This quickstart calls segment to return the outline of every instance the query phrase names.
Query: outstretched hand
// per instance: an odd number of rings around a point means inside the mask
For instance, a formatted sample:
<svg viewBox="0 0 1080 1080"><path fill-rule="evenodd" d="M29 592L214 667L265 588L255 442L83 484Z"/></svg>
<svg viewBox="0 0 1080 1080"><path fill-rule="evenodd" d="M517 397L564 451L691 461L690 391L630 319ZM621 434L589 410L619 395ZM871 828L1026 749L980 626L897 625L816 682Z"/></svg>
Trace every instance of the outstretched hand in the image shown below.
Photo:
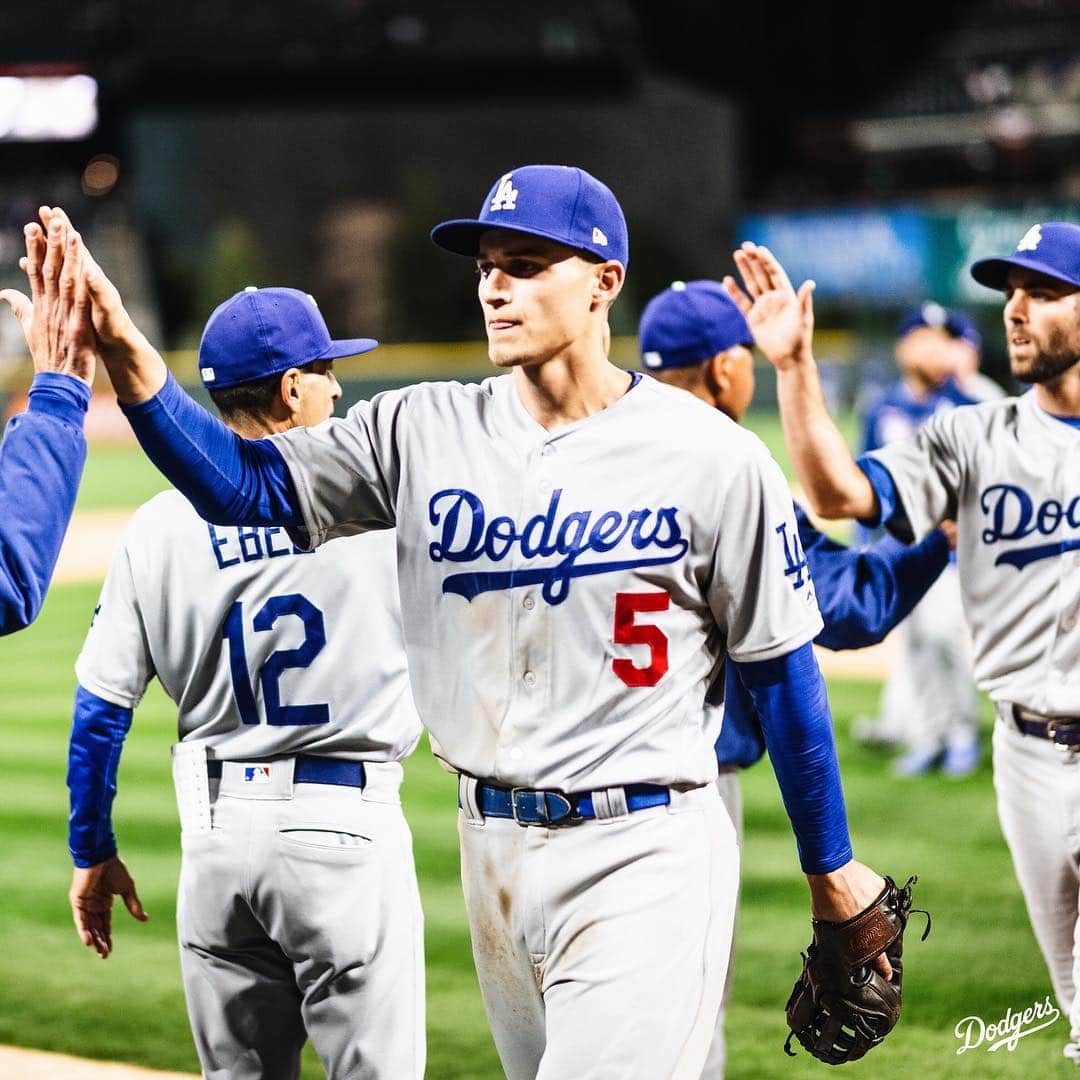
<svg viewBox="0 0 1080 1080"><path fill-rule="evenodd" d="M42 207L40 213L45 229L34 221L23 228L27 254L18 262L29 278L30 297L14 289L0 290L0 301L7 303L20 323L37 372L54 372L73 376L91 385L94 375L97 357L88 280L83 270L81 238L64 215L56 215L49 207Z"/></svg>
<svg viewBox="0 0 1080 1080"><path fill-rule="evenodd" d="M125 865L117 855L92 867L74 869L69 897L76 929L83 944L94 949L103 960L112 952L112 912L114 896L119 895L130 914L140 922L147 922L149 917L144 910L136 892L135 884Z"/></svg>
<svg viewBox="0 0 1080 1080"><path fill-rule="evenodd" d="M743 289L730 274L723 279L723 286L746 318L757 345L775 367L782 370L811 357L814 322L812 295L815 286L812 280L805 281L796 292L781 264L766 247L747 242L732 254L743 282Z"/></svg>

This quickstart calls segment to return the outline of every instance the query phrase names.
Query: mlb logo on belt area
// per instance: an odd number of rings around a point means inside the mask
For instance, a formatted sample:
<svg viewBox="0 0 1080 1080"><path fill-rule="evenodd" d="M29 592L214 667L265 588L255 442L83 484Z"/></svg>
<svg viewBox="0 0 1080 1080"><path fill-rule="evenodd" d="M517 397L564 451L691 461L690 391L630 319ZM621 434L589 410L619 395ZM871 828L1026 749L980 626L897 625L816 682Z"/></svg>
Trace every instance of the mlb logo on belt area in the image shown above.
<svg viewBox="0 0 1080 1080"><path fill-rule="evenodd" d="M269 784L271 777L271 765L251 765L244 768L244 782L254 784Z"/></svg>

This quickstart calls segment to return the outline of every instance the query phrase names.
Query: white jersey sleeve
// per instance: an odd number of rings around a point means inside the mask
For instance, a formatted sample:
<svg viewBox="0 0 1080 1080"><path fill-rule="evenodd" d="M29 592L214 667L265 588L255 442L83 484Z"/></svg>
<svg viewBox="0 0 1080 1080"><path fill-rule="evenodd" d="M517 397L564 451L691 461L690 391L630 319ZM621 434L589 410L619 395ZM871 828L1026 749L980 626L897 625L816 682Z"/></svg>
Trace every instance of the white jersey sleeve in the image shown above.
<svg viewBox="0 0 1080 1080"><path fill-rule="evenodd" d="M780 469L757 438L752 436L745 466L735 472L726 489L720 512L718 538L709 593L710 605L718 625L726 634L728 654L738 662L753 662L777 658L813 640L823 627L807 563L800 545L791 494Z"/></svg>
<svg viewBox="0 0 1080 1080"><path fill-rule="evenodd" d="M134 529L130 522L117 546L82 650L76 664L76 674L80 685L95 695L118 706L135 709L155 673L131 565L130 543Z"/></svg>
<svg viewBox="0 0 1080 1080"><path fill-rule="evenodd" d="M401 471L398 430L408 403L408 388L379 394L369 401L360 401L342 418L332 418L315 427L296 428L271 438L285 459L298 494L310 546L315 547L331 539L393 526Z"/></svg>
<svg viewBox="0 0 1080 1080"><path fill-rule="evenodd" d="M968 472L970 435L972 431L971 414L978 406L962 406L936 415L926 422L913 439L887 445L867 455L886 467L893 480L903 508L916 540L921 540L944 520L956 517L958 500Z"/></svg>

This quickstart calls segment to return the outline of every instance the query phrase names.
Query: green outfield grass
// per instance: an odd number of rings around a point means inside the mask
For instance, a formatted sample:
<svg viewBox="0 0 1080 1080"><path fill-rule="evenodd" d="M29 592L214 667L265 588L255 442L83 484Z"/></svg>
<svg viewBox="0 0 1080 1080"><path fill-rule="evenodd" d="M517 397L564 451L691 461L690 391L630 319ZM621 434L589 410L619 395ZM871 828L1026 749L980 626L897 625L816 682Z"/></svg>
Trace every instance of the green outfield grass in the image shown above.
<svg viewBox="0 0 1080 1080"><path fill-rule="evenodd" d="M139 711L123 760L115 819L120 842L153 921L143 927L119 913L115 955L103 963L76 940L67 904L65 755L73 677L71 667L96 598L93 587L57 587L33 629L0 642L0 966L0 1042L174 1069L197 1069L184 1014L175 943L174 894L179 862L178 830L167 766L173 723L169 702L154 688ZM925 944L909 937L905 1016L896 1034L869 1058L844 1070L847 1076L991 1077L1075 1076L1059 1053L1067 1032L1063 1021L1020 1042L1015 1052L974 1050L958 1058L954 1025L972 1014L991 1022L1045 997L1049 988L995 818L988 766L966 782L949 782L936 777L904 782L889 780L884 757L854 746L846 736L851 716L875 708L875 685L839 682L832 689L849 808L858 852L866 860L897 876L920 872L919 902L934 911L934 932ZM731 1080L821 1078L826 1069L803 1055L791 1062L783 1056L783 1007L809 932L805 889L771 772L765 764L745 776L747 836L734 996L729 1026ZM458 881L453 785L423 746L407 764L405 801L414 834L427 918L429 1077L433 1080L484 1080L500 1076L473 973ZM322 1075L310 1055L303 1076Z"/></svg>

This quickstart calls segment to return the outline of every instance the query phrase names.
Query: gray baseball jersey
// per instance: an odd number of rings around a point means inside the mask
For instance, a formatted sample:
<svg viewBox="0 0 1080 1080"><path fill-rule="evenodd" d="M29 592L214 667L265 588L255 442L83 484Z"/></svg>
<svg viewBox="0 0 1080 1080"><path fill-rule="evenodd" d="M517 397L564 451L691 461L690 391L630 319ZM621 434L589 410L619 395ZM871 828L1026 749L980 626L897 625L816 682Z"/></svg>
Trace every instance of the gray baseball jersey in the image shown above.
<svg viewBox="0 0 1080 1080"><path fill-rule="evenodd" d="M154 675L177 705L180 740L204 743L217 759L249 760L300 753L376 761L398 760L411 752L421 731L410 693L400 621L393 536L375 534L329 545L315 553L299 551L280 528L238 528L207 525L181 494L170 490L155 497L136 511L115 552L92 625L75 667L79 683L101 698L134 709Z"/></svg>
<svg viewBox="0 0 1080 1080"><path fill-rule="evenodd" d="M704 784L716 777L714 750L720 715L701 706L726 651L741 662L775 658L811 641L822 625L798 541L790 492L781 472L757 438L693 397L643 376L623 397L597 415L549 432L528 415L508 374L476 385L424 384L382 394L355 406L346 417L273 437L290 469L313 543L401 522L397 540L405 635L416 703L445 760L456 770L513 785L589 790L629 783Z"/></svg>
<svg viewBox="0 0 1080 1080"><path fill-rule="evenodd" d="M995 701L1012 702L1046 714L1078 715L1080 708L1080 431L1043 411L1030 392L1022 397L961 408L931 418L912 442L884 447L871 454L888 468L916 536L922 536L947 517L958 520L958 559L966 614L972 631L976 681Z"/></svg>

